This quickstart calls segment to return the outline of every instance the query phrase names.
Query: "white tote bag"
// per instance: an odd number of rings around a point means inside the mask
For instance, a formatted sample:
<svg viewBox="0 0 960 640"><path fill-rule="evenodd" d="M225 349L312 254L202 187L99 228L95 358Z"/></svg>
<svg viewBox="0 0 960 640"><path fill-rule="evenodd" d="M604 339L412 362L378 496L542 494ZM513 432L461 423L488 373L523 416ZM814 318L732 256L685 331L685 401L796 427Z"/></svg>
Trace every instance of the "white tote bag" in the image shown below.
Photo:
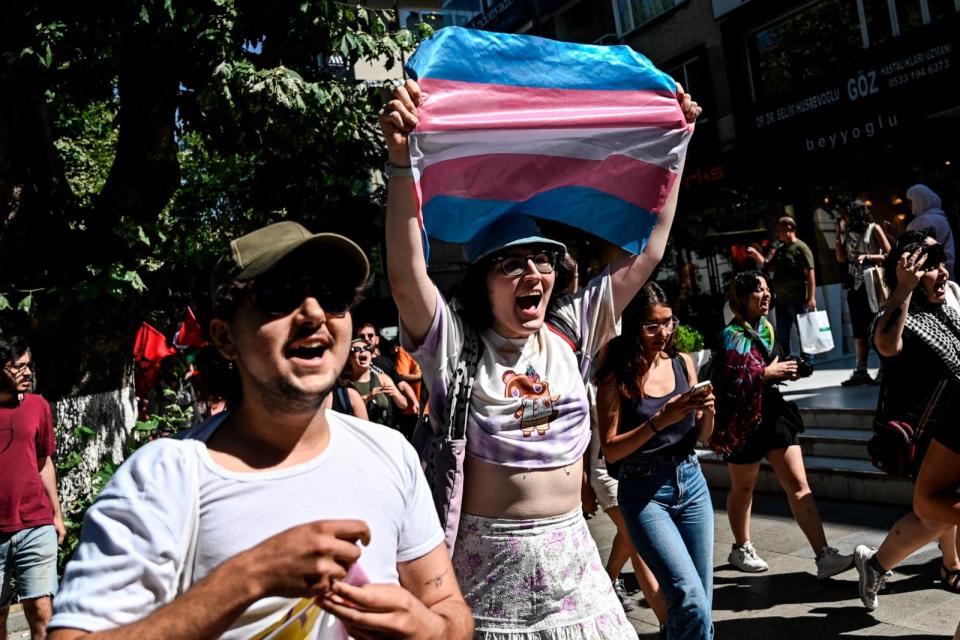
<svg viewBox="0 0 960 640"><path fill-rule="evenodd" d="M827 313L828 312L821 310L797 315L801 347L801 352L809 354L819 354L833 350L834 343Z"/></svg>

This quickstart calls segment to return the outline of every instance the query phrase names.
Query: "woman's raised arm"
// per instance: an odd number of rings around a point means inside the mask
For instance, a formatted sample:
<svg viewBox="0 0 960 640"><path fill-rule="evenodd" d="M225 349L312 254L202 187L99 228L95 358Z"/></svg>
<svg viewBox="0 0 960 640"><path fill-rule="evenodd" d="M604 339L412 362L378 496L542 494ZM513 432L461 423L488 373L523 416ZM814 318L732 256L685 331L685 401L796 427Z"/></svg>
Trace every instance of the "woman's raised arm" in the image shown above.
<svg viewBox="0 0 960 640"><path fill-rule="evenodd" d="M611 268L614 306L616 315L619 317L629 302L646 282L663 257L676 209L683 168L682 163L679 172L662 210L658 213L656 222L644 249L640 254L623 259L613 264ZM678 82L677 87L677 97L688 123L693 123L703 110L683 89Z"/></svg>
<svg viewBox="0 0 960 640"><path fill-rule="evenodd" d="M388 178L388 194L386 224L387 269L391 291L408 335L418 344L423 340L432 323L436 307L437 289L428 276L418 212L418 203L412 176L395 175ZM401 170L410 166L408 135L418 123L417 110L421 95L418 83L408 79L404 85L395 89L392 100L380 112L379 121L386 144L390 163Z"/></svg>

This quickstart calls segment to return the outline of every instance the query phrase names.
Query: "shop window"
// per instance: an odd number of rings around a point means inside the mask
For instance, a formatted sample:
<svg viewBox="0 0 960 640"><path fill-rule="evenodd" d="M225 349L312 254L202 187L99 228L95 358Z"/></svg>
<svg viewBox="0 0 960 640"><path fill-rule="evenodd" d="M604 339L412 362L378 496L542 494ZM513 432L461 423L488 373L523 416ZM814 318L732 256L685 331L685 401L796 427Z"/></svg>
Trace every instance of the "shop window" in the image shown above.
<svg viewBox="0 0 960 640"><path fill-rule="evenodd" d="M866 30L869 41L868 46L874 46L891 38L893 33L888 0L862 0L863 12L866 25Z"/></svg>
<svg viewBox="0 0 960 640"><path fill-rule="evenodd" d="M687 93L696 97L702 103L710 98L710 76L706 58L697 54L679 65L665 70L671 77L682 85ZM708 115L704 115L697 119L701 123L709 121Z"/></svg>
<svg viewBox="0 0 960 640"><path fill-rule="evenodd" d="M864 46L863 37L856 3L851 0L826 0L812 5L753 34L748 40L751 56L755 94L758 100L779 95L805 81L831 74L845 63L849 57Z"/></svg>
<svg viewBox="0 0 960 640"><path fill-rule="evenodd" d="M922 25L924 21L921 5L921 0L897 0L896 5L898 28L899 33L904 33Z"/></svg>
<svg viewBox="0 0 960 640"><path fill-rule="evenodd" d="M960 8L960 4L955 0L927 0L929 15L930 22L949 16L957 12Z"/></svg>
<svg viewBox="0 0 960 640"><path fill-rule="evenodd" d="M619 26L621 35L633 30L686 1L687 0L617 0L617 8L619 19Z"/></svg>

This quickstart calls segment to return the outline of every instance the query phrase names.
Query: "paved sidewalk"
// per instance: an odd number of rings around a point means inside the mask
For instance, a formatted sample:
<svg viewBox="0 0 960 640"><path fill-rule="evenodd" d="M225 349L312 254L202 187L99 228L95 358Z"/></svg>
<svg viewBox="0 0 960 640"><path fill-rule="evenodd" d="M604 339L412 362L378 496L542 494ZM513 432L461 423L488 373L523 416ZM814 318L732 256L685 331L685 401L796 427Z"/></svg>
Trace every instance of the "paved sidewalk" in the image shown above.
<svg viewBox="0 0 960 640"><path fill-rule="evenodd" d="M747 574L732 570L726 562L732 540L724 508L725 492L713 490L716 521L714 616L717 639L824 640L854 636L876 636L929 640L952 637L960 619L960 596L944 590L935 577L939 555L935 542L927 546L898 566L880 596L879 609L867 613L858 598L856 569L822 582L815 579L814 555L791 516L784 496L756 494L752 522L753 542L771 569L763 574ZM858 543L879 545L890 526L905 513L900 509L838 501L820 500L819 505L829 543L848 555ZM599 513L587 522L598 544L602 558L606 559L616 529L606 516ZM657 621L651 610L643 603L628 615L643 640L657 638Z"/></svg>

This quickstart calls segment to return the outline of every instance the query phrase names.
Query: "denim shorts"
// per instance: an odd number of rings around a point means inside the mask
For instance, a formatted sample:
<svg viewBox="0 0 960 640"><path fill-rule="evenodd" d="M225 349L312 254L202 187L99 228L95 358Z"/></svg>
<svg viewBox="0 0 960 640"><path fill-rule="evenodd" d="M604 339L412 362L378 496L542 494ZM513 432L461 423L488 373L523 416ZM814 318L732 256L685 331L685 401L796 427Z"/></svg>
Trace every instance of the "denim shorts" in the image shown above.
<svg viewBox="0 0 960 640"><path fill-rule="evenodd" d="M13 533L0 533L0 608L8 606L13 598L13 590L11 586L11 576L16 576L20 600L32 599L54 595L57 590L57 557L58 553L57 534L53 525L45 525L21 530Z"/></svg>

